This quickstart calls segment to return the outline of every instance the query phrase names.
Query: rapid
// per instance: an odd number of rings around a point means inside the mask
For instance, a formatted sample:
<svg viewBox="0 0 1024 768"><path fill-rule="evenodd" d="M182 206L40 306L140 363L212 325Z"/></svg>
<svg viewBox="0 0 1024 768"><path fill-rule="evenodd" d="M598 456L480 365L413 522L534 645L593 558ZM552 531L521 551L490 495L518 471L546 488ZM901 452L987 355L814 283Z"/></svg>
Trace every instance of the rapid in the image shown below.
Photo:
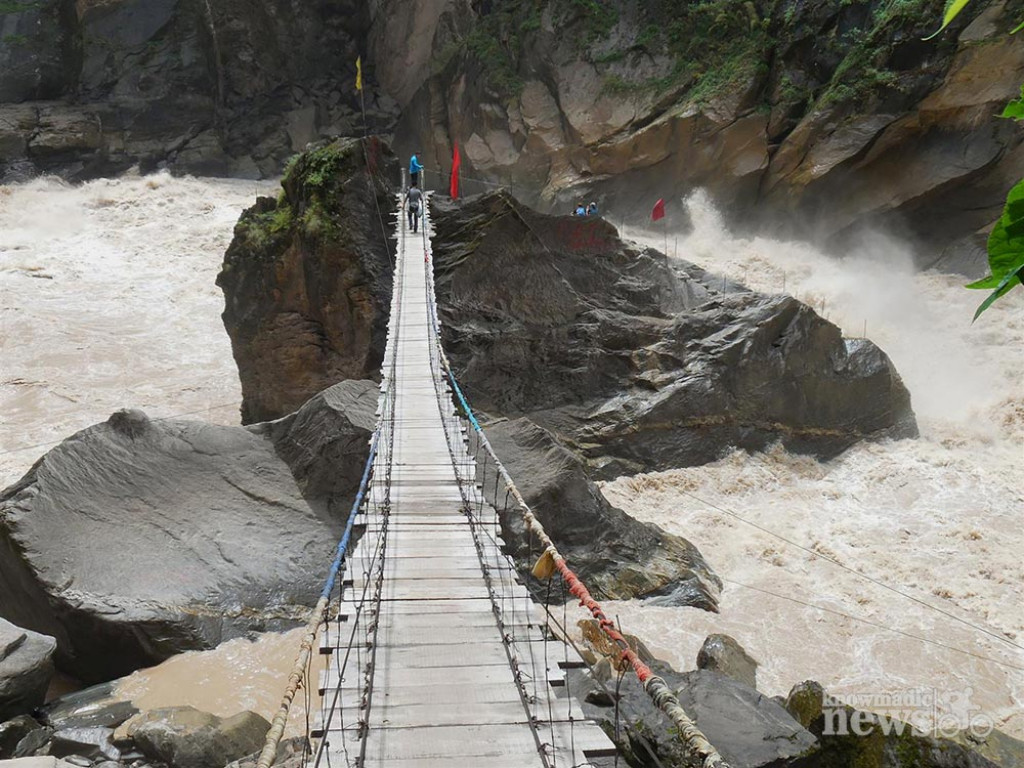
<svg viewBox="0 0 1024 768"><path fill-rule="evenodd" d="M962 277L915 271L905 247L877 236L842 261L805 244L732 236L709 201L699 193L687 201L695 228L688 234L668 234L669 251L763 292L788 292L814 306L850 336L866 334L891 356L912 394L922 438L859 445L824 464L777 449L753 456L738 451L706 466L621 478L602 486L611 503L693 541L724 582L720 614L623 602L608 605L626 629L679 668L692 669L699 644L711 632L731 633L760 663L759 688L770 695L785 694L794 683L813 678L835 693L870 694L925 688L964 700L1013 736L1024 737L1024 651L1010 644L1024 645L1024 383L1024 304L1019 293L997 304L972 326L971 317L983 294L962 289ZM46 178L0 190L0 484L14 483L53 443L123 407L140 407L152 417L185 416L220 423L237 423L240 392L230 346L219 317L224 301L214 281L238 215L257 195L276 192L271 182L178 178L162 175L101 180L74 187ZM247 707L266 715L272 710L295 648L274 635L255 645L239 639L213 652L184 655L126 680L121 695L159 705L187 703L226 715ZM662 249L664 233L627 229L626 237Z"/></svg>

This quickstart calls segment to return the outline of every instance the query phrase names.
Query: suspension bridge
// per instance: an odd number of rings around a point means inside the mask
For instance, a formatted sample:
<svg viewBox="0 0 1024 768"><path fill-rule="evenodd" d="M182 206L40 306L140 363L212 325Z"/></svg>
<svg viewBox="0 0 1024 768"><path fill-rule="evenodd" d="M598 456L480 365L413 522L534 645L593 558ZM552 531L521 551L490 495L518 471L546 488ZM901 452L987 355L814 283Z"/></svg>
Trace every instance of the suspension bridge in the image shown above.
<svg viewBox="0 0 1024 768"><path fill-rule="evenodd" d="M489 444L457 382L442 347L433 283L429 205L423 207L421 232L412 233L405 216L399 215L392 301L375 430L359 490L320 599L309 622L295 666L257 767L272 766L294 699L302 693L307 714L306 766L424 768L467 765L476 768L578 768L611 764L617 749L602 729L585 717L565 673L584 664L569 640L564 598L576 597L621 654L615 663L633 668L656 705L670 718L695 758L706 768L726 765L685 714L667 685L643 665L560 555ZM521 514L536 562L533 573L559 601L535 604L510 558L503 553L501 517L490 499L504 498L502 514Z"/></svg>

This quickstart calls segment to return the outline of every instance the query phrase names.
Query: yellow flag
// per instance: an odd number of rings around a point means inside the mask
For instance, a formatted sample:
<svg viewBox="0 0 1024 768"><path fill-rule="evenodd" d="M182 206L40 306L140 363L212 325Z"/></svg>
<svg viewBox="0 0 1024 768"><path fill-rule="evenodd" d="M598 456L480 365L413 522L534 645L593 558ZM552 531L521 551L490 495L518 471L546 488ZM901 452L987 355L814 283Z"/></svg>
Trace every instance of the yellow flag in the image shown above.
<svg viewBox="0 0 1024 768"><path fill-rule="evenodd" d="M357 70L356 83L356 90L361 92L362 88L362 78L361 61L361 57L357 57L356 66Z"/></svg>

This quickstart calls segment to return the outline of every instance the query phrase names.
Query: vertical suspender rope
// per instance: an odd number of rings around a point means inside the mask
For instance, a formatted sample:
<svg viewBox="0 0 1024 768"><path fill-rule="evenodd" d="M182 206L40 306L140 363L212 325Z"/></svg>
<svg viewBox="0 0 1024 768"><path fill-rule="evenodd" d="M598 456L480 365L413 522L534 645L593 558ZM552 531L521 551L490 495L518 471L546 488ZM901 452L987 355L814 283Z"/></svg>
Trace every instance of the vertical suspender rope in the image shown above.
<svg viewBox="0 0 1024 768"><path fill-rule="evenodd" d="M511 493L520 509L528 531L537 537L543 547L543 552L533 569L533 576L542 579L548 578L556 571L562 576L570 591L597 621L600 629L621 651L620 658L628 662L654 705L671 720L690 754L700 760L702 768L730 768L726 762L686 713L675 694L663 678L654 674L650 668L642 662L579 578L570 568L523 497L486 437L458 383L440 341L439 326L434 306L431 317L442 363L457 398L482 445L495 464L506 486L507 491Z"/></svg>

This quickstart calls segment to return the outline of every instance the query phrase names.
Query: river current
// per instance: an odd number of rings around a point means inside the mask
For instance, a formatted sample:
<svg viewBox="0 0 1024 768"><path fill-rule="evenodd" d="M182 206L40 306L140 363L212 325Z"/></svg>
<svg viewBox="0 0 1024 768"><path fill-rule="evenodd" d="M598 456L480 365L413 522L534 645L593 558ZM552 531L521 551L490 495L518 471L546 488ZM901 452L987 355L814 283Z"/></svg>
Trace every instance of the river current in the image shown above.
<svg viewBox="0 0 1024 768"><path fill-rule="evenodd" d="M668 251L762 291L787 292L809 303L853 337L866 334L891 356L911 392L922 438L861 444L825 464L775 448L754 457L737 451L707 466L621 478L603 486L613 504L693 541L725 583L718 615L692 609L648 607L636 601L609 604L622 625L679 668L690 669L704 636L715 631L732 635L760 662L759 689L781 695L799 680L816 679L832 692L852 697L922 690L963 703L1024 739L1024 651L1024 600L1024 300L1018 291L971 325L971 315L983 295L962 289L962 277L913 270L910 255L900 244L876 236L842 260L804 244L731 236L712 205L699 194L687 201L695 227L689 234L667 236ZM275 183L154 176L94 181L77 187L46 179L0 188L0 481L14 483L53 443L123 407L140 407L152 416L186 416L219 423L237 423L240 392L229 343L219 317L224 301L214 281L239 213L259 194L274 194ZM270 715L298 644L293 634L235 641L209 653L184 655L124 682L121 694L151 706L185 703L225 715L247 707ZM626 237L663 249L666 239L662 233L628 229Z"/></svg>

